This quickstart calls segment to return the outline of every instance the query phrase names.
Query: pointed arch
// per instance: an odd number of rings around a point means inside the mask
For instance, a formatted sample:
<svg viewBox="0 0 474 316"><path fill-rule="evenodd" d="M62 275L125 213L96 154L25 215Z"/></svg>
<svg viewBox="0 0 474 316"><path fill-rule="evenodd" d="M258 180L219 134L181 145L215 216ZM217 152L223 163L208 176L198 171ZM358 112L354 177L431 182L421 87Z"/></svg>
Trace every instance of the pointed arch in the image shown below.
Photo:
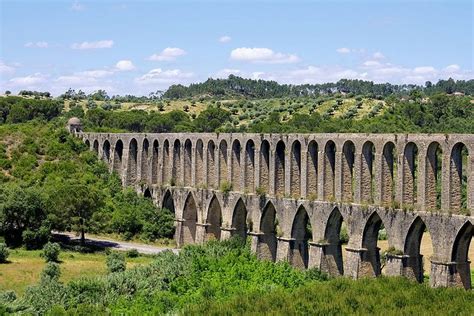
<svg viewBox="0 0 474 316"><path fill-rule="evenodd" d="M195 156L195 183L197 187L204 185L204 147L202 139L198 139L196 143Z"/></svg>
<svg viewBox="0 0 474 316"><path fill-rule="evenodd" d="M404 246L404 254L408 256L406 260L407 270L409 270L409 275L412 276L416 280L421 283L423 282L423 275L424 271L423 266L423 258L420 252L423 235L426 229L426 225L418 215L411 225L406 236Z"/></svg>
<svg viewBox="0 0 474 316"><path fill-rule="evenodd" d="M290 170L290 188L291 196L298 198L301 196L301 143L297 140L295 140L292 145L291 149Z"/></svg>
<svg viewBox="0 0 474 316"><path fill-rule="evenodd" d="M167 184L171 184L171 180L172 174L171 170L172 168L172 157L170 147L170 143L168 139L166 139L163 144L163 174L162 172L163 180L162 178L163 183Z"/></svg>
<svg viewBox="0 0 474 316"><path fill-rule="evenodd" d="M106 163L110 163L111 155L111 146L109 141L107 140L106 139L102 147L102 158Z"/></svg>
<svg viewBox="0 0 474 316"><path fill-rule="evenodd" d="M217 184L217 170L215 157L215 153L216 147L214 143L211 139L208 143L207 154L207 176L208 186L211 188L216 189L218 185Z"/></svg>
<svg viewBox="0 0 474 316"><path fill-rule="evenodd" d="M183 214L183 221L180 240L181 240L182 244L192 244L196 243L196 225L198 218L197 204L196 203L192 193L190 192L187 197L184 205Z"/></svg>
<svg viewBox="0 0 474 316"><path fill-rule="evenodd" d="M255 145L254 143L251 139L247 141L245 151L245 189L250 192L254 192L255 186Z"/></svg>
<svg viewBox="0 0 474 316"><path fill-rule="evenodd" d="M323 164L324 170L323 192L325 201L335 197L335 161L336 147L333 141L329 140L325 145L324 154L324 160Z"/></svg>
<svg viewBox="0 0 474 316"><path fill-rule="evenodd" d="M98 140L94 140L93 145L93 150L97 156L99 153L99 144Z"/></svg>
<svg viewBox="0 0 474 316"><path fill-rule="evenodd" d="M316 198L318 193L318 145L316 141L312 140L308 145L307 158L307 179L306 183L307 189L307 196L310 197Z"/></svg>
<svg viewBox="0 0 474 316"><path fill-rule="evenodd" d="M368 141L364 143L362 150L361 181L361 201L368 203L373 203L374 199L374 168L375 146L371 141Z"/></svg>
<svg viewBox="0 0 474 316"><path fill-rule="evenodd" d="M343 151L343 156L341 168L342 174L342 197L343 201L349 202L353 201L354 193L354 172L355 150L355 146L353 142L349 140L344 143L342 153Z"/></svg>
<svg viewBox="0 0 474 316"><path fill-rule="evenodd" d="M425 182L425 205L426 209L431 210L436 210L441 208L441 190L442 168L442 150L440 144L437 142L432 142L428 147L425 159L426 163Z"/></svg>
<svg viewBox="0 0 474 316"><path fill-rule="evenodd" d="M462 209L467 209L469 204L468 198L468 194L473 188L468 187L469 179L468 180L469 175L468 168L470 159L468 150L465 144L460 142L453 146L450 157L450 170L449 174L450 178L450 201L449 206L450 210L453 210L458 213Z"/></svg>
<svg viewBox="0 0 474 316"><path fill-rule="evenodd" d="M395 175L397 156L396 148L394 142L388 142L384 145L383 150L382 164L381 166L382 170L381 171L382 178L381 199L382 204L386 205L390 205L394 201L395 193Z"/></svg>
<svg viewBox="0 0 474 316"><path fill-rule="evenodd" d="M167 190L163 198L162 203L162 208L166 209L170 211L174 214L176 213L175 210L175 206L173 198L170 190Z"/></svg>
<svg viewBox="0 0 474 316"><path fill-rule="evenodd" d="M275 194L278 196L284 196L285 192L285 150L286 150L284 142L280 140L277 144L275 151Z"/></svg>
<svg viewBox="0 0 474 316"><path fill-rule="evenodd" d="M405 147L404 152L402 168L403 183L402 202L403 204L414 205L417 200L417 186L418 172L417 168L418 164L418 148L415 143L409 142Z"/></svg>
<svg viewBox="0 0 474 316"><path fill-rule="evenodd" d="M269 183L270 157L270 146L268 141L267 140L263 140L261 144L260 153L260 160L259 165L260 163L259 169L260 167L259 181L259 185L261 190L268 193L269 191Z"/></svg>
<svg viewBox="0 0 474 316"><path fill-rule="evenodd" d="M138 145L137 141L134 137L130 142L129 147L129 153L127 165L127 184L130 185L136 184L138 179L137 174L138 149Z"/></svg>
<svg viewBox="0 0 474 316"><path fill-rule="evenodd" d="M231 178L233 191L240 191L241 181L241 161L240 157L241 153L241 146L240 141L236 139L236 140L233 141L232 145L231 166Z"/></svg>
<svg viewBox="0 0 474 316"><path fill-rule="evenodd" d="M338 207L335 207L331 212L328 218L325 229L324 238L328 243L325 249L325 253L328 273L335 276L344 274L343 264L342 247L341 233L343 221L343 217Z"/></svg>
<svg viewBox="0 0 474 316"><path fill-rule="evenodd" d="M221 236L222 216L222 212L220 204L216 196L214 195L211 200L208 210L207 217L206 236L206 240L212 240L210 239L220 240Z"/></svg>
<svg viewBox="0 0 474 316"><path fill-rule="evenodd" d="M188 187L192 185L191 181L192 169L192 145L191 140L187 139L184 144L184 166L183 170L184 176L184 187Z"/></svg>
<svg viewBox="0 0 474 316"><path fill-rule="evenodd" d="M158 184L159 174L159 145L158 140L154 140L153 142L152 153L151 163L152 175L152 184Z"/></svg>
<svg viewBox="0 0 474 316"><path fill-rule="evenodd" d="M147 182L148 184L149 180L149 173L148 166L149 160L148 162L149 152L149 142L147 138L146 137L143 141L142 145L141 158L141 179Z"/></svg>
<svg viewBox="0 0 474 316"><path fill-rule="evenodd" d="M227 143L224 139L220 142L219 149L219 185L223 184L223 183L228 181L228 160L227 147Z"/></svg>
<svg viewBox="0 0 474 316"><path fill-rule="evenodd" d="M86 138L85 142L84 142L88 149L90 149L91 145L90 146L90 141L87 139Z"/></svg>
<svg viewBox="0 0 474 316"><path fill-rule="evenodd" d="M277 223L276 210L274 205L269 201L263 210L260 222L260 233L257 251L257 255L259 259L268 260L274 262L276 260L277 250L277 238L276 234L277 228Z"/></svg>
<svg viewBox="0 0 474 316"><path fill-rule="evenodd" d="M306 209L300 205L293 221L291 235L292 241L290 245L292 250L291 263L294 267L301 268L307 268L309 260L309 241L312 240L312 232L310 220Z"/></svg>
<svg viewBox="0 0 474 316"><path fill-rule="evenodd" d="M381 274L381 266L379 249L377 246L379 230L382 228L383 223L380 217L377 212L373 212L367 221L365 226L362 241L362 246L365 250L362 254L362 265L361 269L366 276L377 276Z"/></svg>
<svg viewBox="0 0 474 316"><path fill-rule="evenodd" d="M471 241L474 234L474 226L471 222L467 221L461 228L458 232L455 239L452 249L452 262L456 263L456 278L455 282L462 285L465 289L471 289L471 277L469 256L468 255Z"/></svg>
<svg viewBox="0 0 474 316"><path fill-rule="evenodd" d="M152 194L149 188L146 188L144 192L144 197L150 199L152 199Z"/></svg>
<svg viewBox="0 0 474 316"><path fill-rule="evenodd" d="M114 149L113 166L113 170L117 172L118 172L119 175L122 176L122 168L123 148L123 144L122 140L119 139L116 143Z"/></svg>
<svg viewBox="0 0 474 316"><path fill-rule="evenodd" d="M240 197L238 201L236 204L233 212L232 223L232 227L234 230L232 231L232 235L241 237L243 239L244 243L247 237L247 209L242 199Z"/></svg>

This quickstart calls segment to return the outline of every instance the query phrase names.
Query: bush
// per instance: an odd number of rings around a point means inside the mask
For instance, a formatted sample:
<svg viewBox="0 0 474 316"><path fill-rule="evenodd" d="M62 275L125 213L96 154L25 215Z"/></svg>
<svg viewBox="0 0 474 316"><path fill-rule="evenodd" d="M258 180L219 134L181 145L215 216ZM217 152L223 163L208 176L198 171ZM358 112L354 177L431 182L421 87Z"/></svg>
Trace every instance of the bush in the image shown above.
<svg viewBox="0 0 474 316"><path fill-rule="evenodd" d="M137 249L131 249L126 252L126 256L130 258L136 258L140 256L140 254Z"/></svg>
<svg viewBox="0 0 474 316"><path fill-rule="evenodd" d="M7 244L1 243L0 244L0 263L6 263L9 255L9 250L6 245Z"/></svg>
<svg viewBox="0 0 474 316"><path fill-rule="evenodd" d="M125 257L122 253L112 252L111 254L107 256L106 265L107 263L107 268L109 273L123 272L126 268L126 264Z"/></svg>
<svg viewBox="0 0 474 316"><path fill-rule="evenodd" d="M41 273L41 282L54 281L58 281L61 273L60 272L60 267L58 263L54 262L48 262Z"/></svg>
<svg viewBox="0 0 474 316"><path fill-rule="evenodd" d="M59 255L60 251L60 245L57 243L53 243L49 242L44 246L42 256L45 258L46 262L58 262Z"/></svg>

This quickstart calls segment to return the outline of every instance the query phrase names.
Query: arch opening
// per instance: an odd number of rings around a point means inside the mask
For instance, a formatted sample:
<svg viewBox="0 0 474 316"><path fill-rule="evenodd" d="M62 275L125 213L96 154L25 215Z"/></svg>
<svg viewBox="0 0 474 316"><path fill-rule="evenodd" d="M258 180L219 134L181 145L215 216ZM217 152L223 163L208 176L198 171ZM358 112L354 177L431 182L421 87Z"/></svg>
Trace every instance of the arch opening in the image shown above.
<svg viewBox="0 0 474 316"><path fill-rule="evenodd" d="M198 187L203 186L204 184L204 152L203 143L201 139L199 139L196 143L195 158L196 156L195 169L195 182Z"/></svg>
<svg viewBox="0 0 474 316"><path fill-rule="evenodd" d="M285 192L285 145L283 141L279 141L277 144L275 154L275 194L278 196L284 196Z"/></svg>
<svg viewBox="0 0 474 316"><path fill-rule="evenodd" d="M196 225L198 217L197 206L192 193L189 193L184 206L183 213L183 222L181 232L181 240L182 244L192 244L196 243Z"/></svg>
<svg viewBox="0 0 474 316"><path fill-rule="evenodd" d="M296 140L292 145L291 151L290 170L290 192L292 197L298 199L301 195L301 143Z"/></svg>
<svg viewBox="0 0 474 316"><path fill-rule="evenodd" d="M151 192L149 188L146 188L144 192L144 197L150 199L152 199L152 195Z"/></svg>
<svg viewBox="0 0 474 316"><path fill-rule="evenodd" d="M325 146L324 161L323 168L324 166L324 177L323 186L324 199L329 200L334 199L335 195L335 159L336 147L334 141L328 141Z"/></svg>
<svg viewBox="0 0 474 316"><path fill-rule="evenodd" d="M389 206L394 203L395 197L395 177L397 165L396 164L396 158L397 156L395 144L391 142L387 142L384 146L383 150L382 165L381 164L382 170L381 169L382 176L381 201L383 205Z"/></svg>
<svg viewBox="0 0 474 316"><path fill-rule="evenodd" d="M303 269L308 268L309 258L309 243L312 239L312 229L310 221L308 214L306 210L303 206L300 206L293 221L291 237L293 239L290 244L292 254L290 263L295 267Z"/></svg>
<svg viewBox="0 0 474 316"><path fill-rule="evenodd" d="M106 140L103 145L102 150L102 159L107 163L111 162L110 161L110 147L111 149L110 142L107 140Z"/></svg>
<svg viewBox="0 0 474 316"><path fill-rule="evenodd" d="M441 209L441 193L442 171L442 151L441 147L438 142L434 142L429 145L426 156L426 180L425 184L426 188L425 193L426 191L425 205L428 210L437 210Z"/></svg>
<svg viewBox="0 0 474 316"><path fill-rule="evenodd" d="M312 200L314 200L317 198L318 190L318 144L314 140L309 143L308 147L307 156L307 184L306 182L307 190L307 197Z"/></svg>
<svg viewBox="0 0 474 316"><path fill-rule="evenodd" d="M375 147L372 142L368 141L369 142L364 143L362 150L362 157L361 180L361 201L368 203L373 203L374 199L374 172L373 163L375 155Z"/></svg>
<svg viewBox="0 0 474 316"><path fill-rule="evenodd" d="M404 249L404 254L407 256L406 261L406 270L405 274L408 278L413 279L420 283L424 281L425 262L424 257L427 253L422 252L429 252L425 249L430 249L429 254L432 255L432 246L430 250L431 240L430 235L427 231L426 225L420 217L416 217L409 229L405 240Z"/></svg>
<svg viewBox="0 0 474 316"><path fill-rule="evenodd" d="M91 145L90 147L90 142L87 138L85 141L86 142L84 142L88 149L90 149Z"/></svg>
<svg viewBox="0 0 474 316"><path fill-rule="evenodd" d="M221 236L222 216L222 210L217 198L214 195L209 205L207 217L206 236L206 240L220 240Z"/></svg>
<svg viewBox="0 0 474 316"><path fill-rule="evenodd" d="M120 177L122 174L122 167L123 147L123 142L120 140L118 140L115 145L114 151L114 155L113 170L119 173Z"/></svg>
<svg viewBox="0 0 474 316"><path fill-rule="evenodd" d="M142 145L141 160L141 179L145 181L147 183L149 183L149 177L148 166L149 160L148 162L149 152L149 143L148 139L145 138Z"/></svg>
<svg viewBox="0 0 474 316"><path fill-rule="evenodd" d="M192 144L191 142L188 138L185 142L184 147L184 166L183 170L184 176L184 186L187 187L191 186L192 162Z"/></svg>
<svg viewBox="0 0 474 316"><path fill-rule="evenodd" d="M153 144L152 153L151 170L152 168L152 184L158 184L159 174L159 144L157 140L154 140Z"/></svg>
<svg viewBox="0 0 474 316"><path fill-rule="evenodd" d="M403 161L403 189L402 200L403 204L415 205L417 201L417 196L418 164L418 148L412 141L405 146Z"/></svg>
<svg viewBox="0 0 474 316"><path fill-rule="evenodd" d="M165 139L163 146L163 183L170 185L172 184L171 181L172 174L171 170L172 160L169 141Z"/></svg>
<svg viewBox="0 0 474 316"><path fill-rule="evenodd" d="M225 140L220 141L219 150L219 185L221 185L228 182L228 165L227 144Z"/></svg>
<svg viewBox="0 0 474 316"><path fill-rule="evenodd" d="M272 203L268 203L264 209L262 215L260 223L260 229L261 235L259 236L259 240L257 252L258 259L266 260L274 262L276 260L277 250L277 223L276 212L275 208Z"/></svg>
<svg viewBox="0 0 474 316"><path fill-rule="evenodd" d="M241 240L245 243L247 236L247 230L248 232L247 223L247 209L242 199L239 199L234 209L232 221L232 226L233 230L232 232L232 236L238 236L243 239Z"/></svg>
<svg viewBox="0 0 474 316"><path fill-rule="evenodd" d="M343 150L342 173L342 197L343 201L349 202L353 202L354 192L354 172L355 150L355 144L351 141L346 141L343 146Z"/></svg>
<svg viewBox="0 0 474 316"><path fill-rule="evenodd" d="M173 146L173 158L172 175L170 181L170 185L173 186L177 185L180 182L181 178L182 167L181 164L181 145L180 140L176 139Z"/></svg>
<svg viewBox="0 0 474 316"><path fill-rule="evenodd" d="M465 215L469 214L468 206L470 201L468 201L468 194L473 189L468 186L469 181L468 176L468 167L470 158L467 147L462 143L458 143L452 148L450 163L450 210Z"/></svg>
<svg viewBox="0 0 474 316"><path fill-rule="evenodd" d="M255 145L253 141L252 140L248 140L246 145L245 156L245 187L246 191L253 192L255 187Z"/></svg>
<svg viewBox="0 0 474 316"><path fill-rule="evenodd" d="M241 146L239 141L235 139L232 145L232 152L231 161L232 159L231 168L231 173L232 187L233 191L240 191L241 187L241 161L240 157L241 151Z"/></svg>
<svg viewBox="0 0 474 316"><path fill-rule="evenodd" d="M137 174L138 169L137 171L138 148L138 144L135 138L130 141L129 148L129 153L127 171L127 184L130 185L136 184L138 179Z"/></svg>
<svg viewBox="0 0 474 316"><path fill-rule="evenodd" d="M452 253L452 260L455 264L455 274L454 281L456 286L463 287L466 289L470 289L472 286L470 263L469 257L471 241L474 234L474 226L471 222L466 222L461 228L458 233L454 242Z"/></svg>
<svg viewBox="0 0 474 316"><path fill-rule="evenodd" d="M261 145L260 154L260 170L259 181L259 189L263 191L264 192L268 193L269 187L269 181L270 159L270 146L268 141L267 140L263 140Z"/></svg>
<svg viewBox="0 0 474 316"><path fill-rule="evenodd" d="M346 225L344 223L343 217L338 208L336 206L332 211L328 218L324 234L327 245L324 249L325 260L326 270L330 275L337 276L344 274L343 261L342 244L348 244L348 234Z"/></svg>
<svg viewBox="0 0 474 316"><path fill-rule="evenodd" d="M365 250L362 254L362 259L360 271L361 275L368 276L379 276L381 273L380 249L377 245L379 238L379 232L384 228L383 223L377 212L374 212L369 218L365 226L363 236L362 242L362 246Z"/></svg>
<svg viewBox="0 0 474 316"><path fill-rule="evenodd" d="M99 153L99 144L98 140L94 140L93 145L93 150L97 156Z"/></svg>
<svg viewBox="0 0 474 316"><path fill-rule="evenodd" d="M217 187L216 169L215 152L215 145L213 141L212 140L208 142L207 157L207 176L208 186L211 188L216 189Z"/></svg>

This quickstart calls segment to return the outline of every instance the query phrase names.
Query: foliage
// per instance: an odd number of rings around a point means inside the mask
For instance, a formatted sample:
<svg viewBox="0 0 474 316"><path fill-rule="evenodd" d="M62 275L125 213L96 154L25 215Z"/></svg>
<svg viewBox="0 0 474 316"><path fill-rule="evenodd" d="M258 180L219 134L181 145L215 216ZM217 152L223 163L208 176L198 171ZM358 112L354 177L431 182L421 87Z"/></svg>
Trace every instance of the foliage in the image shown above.
<svg viewBox="0 0 474 316"><path fill-rule="evenodd" d="M9 250L6 245L7 244L1 243L0 244L0 263L6 263L8 259L9 255Z"/></svg>
<svg viewBox="0 0 474 316"><path fill-rule="evenodd" d="M5 98L0 98L0 123L10 122L11 123L19 123L28 121L33 119L50 120L60 115L63 108L62 102L47 99L47 100L28 99L19 97L9 97Z"/></svg>
<svg viewBox="0 0 474 316"><path fill-rule="evenodd" d="M131 249L126 252L126 256L129 258L136 258L140 256L140 254L137 249Z"/></svg>
<svg viewBox="0 0 474 316"><path fill-rule="evenodd" d="M58 262L59 255L61 249L59 244L57 243L53 243L49 242L44 245L42 254L46 261L47 262Z"/></svg>
<svg viewBox="0 0 474 316"><path fill-rule="evenodd" d="M111 273L121 272L125 271L126 267L126 263L124 254L116 252L111 252L107 257L107 268L110 274Z"/></svg>
<svg viewBox="0 0 474 316"><path fill-rule="evenodd" d="M55 262L49 261L45 266L41 274L41 283L46 283L52 281L58 281L61 274L60 268L59 264Z"/></svg>

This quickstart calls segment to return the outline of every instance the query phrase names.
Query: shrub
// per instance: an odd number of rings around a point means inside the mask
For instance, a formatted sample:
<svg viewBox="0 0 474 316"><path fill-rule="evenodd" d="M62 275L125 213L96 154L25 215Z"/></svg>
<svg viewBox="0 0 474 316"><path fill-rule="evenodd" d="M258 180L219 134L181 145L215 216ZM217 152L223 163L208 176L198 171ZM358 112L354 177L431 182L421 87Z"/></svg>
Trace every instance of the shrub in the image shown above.
<svg viewBox="0 0 474 316"><path fill-rule="evenodd" d="M126 252L126 256L130 258L136 258L140 256L140 254L137 249L131 249Z"/></svg>
<svg viewBox="0 0 474 316"><path fill-rule="evenodd" d="M60 249L60 245L57 243L53 243L49 242L44 246L42 256L45 258L46 262L57 262L59 257Z"/></svg>
<svg viewBox="0 0 474 316"><path fill-rule="evenodd" d="M60 267L58 263L52 262L48 262L41 273L41 281L42 283L50 281L58 281L61 273L60 272Z"/></svg>
<svg viewBox="0 0 474 316"><path fill-rule="evenodd" d="M9 250L6 245L7 244L1 243L0 244L0 263L6 263L9 255Z"/></svg>
<svg viewBox="0 0 474 316"><path fill-rule="evenodd" d="M107 268L109 273L121 272L125 271L126 267L126 264L125 257L122 253L112 252L111 254L107 256L106 265L107 263Z"/></svg>

